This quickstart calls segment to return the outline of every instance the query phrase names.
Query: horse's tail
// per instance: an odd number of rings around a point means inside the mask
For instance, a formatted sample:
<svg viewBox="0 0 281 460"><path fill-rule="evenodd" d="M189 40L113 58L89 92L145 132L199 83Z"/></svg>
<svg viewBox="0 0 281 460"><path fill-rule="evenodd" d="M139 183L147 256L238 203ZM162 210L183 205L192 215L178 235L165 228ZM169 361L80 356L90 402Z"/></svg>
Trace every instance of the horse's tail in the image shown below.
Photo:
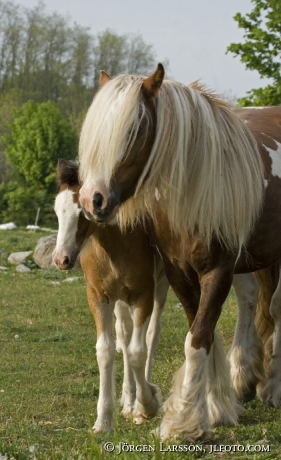
<svg viewBox="0 0 281 460"><path fill-rule="evenodd" d="M265 366L267 367L270 357L272 353L272 342L271 337L274 330L274 322L273 318L270 313L270 305L272 296L276 290L279 278L279 262L267 268L259 271L258 270L255 274L259 283L259 294L255 322L258 334L261 338L265 348Z"/></svg>

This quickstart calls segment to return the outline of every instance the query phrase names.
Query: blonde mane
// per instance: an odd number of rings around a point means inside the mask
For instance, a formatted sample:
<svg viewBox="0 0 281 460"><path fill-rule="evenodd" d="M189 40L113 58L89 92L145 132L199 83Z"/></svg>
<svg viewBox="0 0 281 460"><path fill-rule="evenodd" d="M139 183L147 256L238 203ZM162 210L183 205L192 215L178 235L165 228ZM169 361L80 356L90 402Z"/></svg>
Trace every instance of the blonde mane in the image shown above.
<svg viewBox="0 0 281 460"><path fill-rule="evenodd" d="M182 232L191 235L198 231L201 237L209 244L214 236L232 250L245 243L261 209L263 197L263 167L254 137L244 123L232 111L232 107L196 82L188 86L168 80L164 80L157 99L157 117L156 138L146 166L141 175L134 198L120 206L119 218L121 227L131 223L148 213L154 220L157 202L166 213L172 230L177 233ZM121 76L112 80L103 87L94 100L85 119L80 138L80 174L83 182L102 177L108 186L111 177L115 169L129 152L130 148L136 137L141 117L149 116L142 101L140 89L145 77Z"/></svg>

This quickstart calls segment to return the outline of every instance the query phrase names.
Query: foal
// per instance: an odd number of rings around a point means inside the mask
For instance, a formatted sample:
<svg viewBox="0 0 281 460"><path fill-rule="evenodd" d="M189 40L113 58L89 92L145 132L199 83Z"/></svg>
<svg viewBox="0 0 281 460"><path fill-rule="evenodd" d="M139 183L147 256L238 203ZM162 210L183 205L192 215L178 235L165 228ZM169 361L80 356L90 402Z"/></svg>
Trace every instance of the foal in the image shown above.
<svg viewBox="0 0 281 460"><path fill-rule="evenodd" d="M160 319L165 303L169 285L164 273L161 259L151 242L149 235L142 224L122 234L117 224L105 226L91 223L83 216L78 200L79 184L77 163L60 160L57 169L60 191L55 202L55 209L59 223L59 228L56 247L53 254L54 260L59 269L71 269L81 248L80 261L86 278L88 302L96 323L97 333L96 351L100 375L100 388L97 408L98 416L93 428L95 432L111 430L113 426L114 392L113 371L115 348L115 342L112 335L114 310L117 318L116 326L117 344L123 351L124 361L124 378L121 402L124 416L133 415L135 423L142 423L144 419L155 416L159 407L159 388L151 383L152 358L160 337Z"/></svg>

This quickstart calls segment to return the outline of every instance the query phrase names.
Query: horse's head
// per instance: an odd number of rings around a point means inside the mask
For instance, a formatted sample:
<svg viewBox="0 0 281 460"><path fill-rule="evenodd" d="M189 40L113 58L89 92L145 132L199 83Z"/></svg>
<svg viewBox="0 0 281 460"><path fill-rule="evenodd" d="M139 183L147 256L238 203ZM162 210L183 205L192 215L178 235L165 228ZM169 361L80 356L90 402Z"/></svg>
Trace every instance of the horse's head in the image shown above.
<svg viewBox="0 0 281 460"><path fill-rule="evenodd" d="M140 178L143 172L154 142L156 127L156 112L157 96L164 77L164 68L160 63L155 72L149 77L122 76L111 79L105 72L101 71L100 82L100 89L89 110L82 129L80 140L80 177L83 184L79 193L79 200L87 218L97 222L108 222L112 220L118 209L119 205L134 195Z"/></svg>
<svg viewBox="0 0 281 460"><path fill-rule="evenodd" d="M59 160L57 167L57 178L60 189L55 201L55 211L58 218L58 222L59 226L56 246L53 252L53 259L57 267L61 270L65 270L73 268L83 243L86 237L86 233L90 222L84 216L79 201L79 192L78 163L73 161Z"/></svg>

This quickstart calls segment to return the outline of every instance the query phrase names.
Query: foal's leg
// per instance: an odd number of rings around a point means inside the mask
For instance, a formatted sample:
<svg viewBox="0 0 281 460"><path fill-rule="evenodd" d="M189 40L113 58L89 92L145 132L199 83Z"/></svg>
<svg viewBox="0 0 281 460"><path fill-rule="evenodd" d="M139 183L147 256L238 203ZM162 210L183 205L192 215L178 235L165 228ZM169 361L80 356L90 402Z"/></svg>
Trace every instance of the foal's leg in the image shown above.
<svg viewBox="0 0 281 460"><path fill-rule="evenodd" d="M213 358L215 362L216 382L208 381L208 358L213 344L215 327L221 312L222 306L225 301L230 289L232 280L232 267L228 270L219 267L200 276L201 295L197 286L197 297L201 297L198 310L185 342L185 351L186 361L176 376L171 395L164 406L165 414L160 429L160 436L164 439L176 435L190 442L210 436L210 428L211 422L215 424L222 422L232 424L238 421L237 408L229 382L229 375L227 380L223 381L227 373L225 356L220 352L219 356L214 349ZM216 385L222 388L225 394L221 395L218 391L213 393L218 400L218 404L214 401L216 410L209 410L207 400L207 389ZM185 307L189 312L192 301L187 290L185 296ZM194 281L190 287L190 293L194 293L196 286ZM218 363L218 356L221 361Z"/></svg>
<svg viewBox="0 0 281 460"><path fill-rule="evenodd" d="M124 373L123 383L122 390L122 394L120 402L123 407L122 413L126 418L133 414L135 404L136 394L136 386L133 371L129 363L127 351L128 346L130 342L132 336L133 326L133 321L129 309L128 305L121 301L117 301L115 305L116 325L116 332L117 342L123 353Z"/></svg>
<svg viewBox="0 0 281 460"><path fill-rule="evenodd" d="M255 323L255 319L259 288L257 280L254 274L249 273L247 274L235 275L233 279L233 284L238 304L238 315L234 337L228 356L230 364L232 384L237 396L240 401L245 402L249 401L255 397L257 383L263 385L265 380L263 365L263 345L261 340L257 333Z"/></svg>
<svg viewBox="0 0 281 460"><path fill-rule="evenodd" d="M146 337L147 349L147 355L145 375L148 382L151 382L153 359L154 353L158 345L160 340L161 326L161 318L164 308L166 300L169 287L169 283L165 274L163 264L161 259L158 256L155 262L155 278L154 301L153 310L150 321Z"/></svg>
<svg viewBox="0 0 281 460"><path fill-rule="evenodd" d="M133 370L136 382L136 405L134 413L135 417L135 423L142 423L142 419L154 417L157 413L159 408L159 390L157 386L153 385L146 380L145 371L147 356L146 336L152 310L153 302L153 288L150 292L145 292L139 298L136 306L132 307L133 311L133 316L134 326L131 340L127 350L128 354L129 363Z"/></svg>
<svg viewBox="0 0 281 460"><path fill-rule="evenodd" d="M93 427L94 432L101 432L113 430L113 416L115 396L114 375L115 342L113 338L113 317L114 303L112 302L108 303L99 301L96 296L95 292L88 283L87 288L88 302L96 324L97 334L96 353L100 376L99 393L97 408L97 419Z"/></svg>
<svg viewBox="0 0 281 460"><path fill-rule="evenodd" d="M279 270L279 280L278 284L271 301L270 308L270 313L274 320L273 345L271 361L270 360L268 375L268 380L266 385L262 392L262 398L265 404L269 406L277 407L281 407L281 264Z"/></svg>

